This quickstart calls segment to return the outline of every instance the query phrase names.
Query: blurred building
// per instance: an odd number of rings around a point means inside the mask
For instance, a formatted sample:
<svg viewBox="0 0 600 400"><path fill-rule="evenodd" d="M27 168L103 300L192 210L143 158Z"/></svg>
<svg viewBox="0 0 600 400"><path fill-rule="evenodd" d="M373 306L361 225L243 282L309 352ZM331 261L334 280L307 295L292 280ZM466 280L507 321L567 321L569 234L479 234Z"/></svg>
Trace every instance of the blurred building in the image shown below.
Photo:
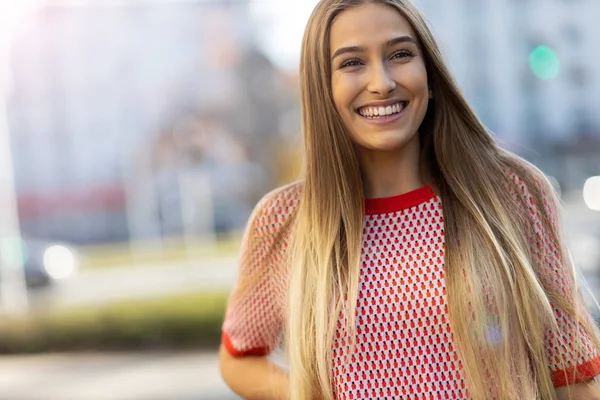
<svg viewBox="0 0 600 400"><path fill-rule="evenodd" d="M445 55L462 88L484 122L493 131L509 146L544 168L546 172L557 176L566 189L580 189L591 168L582 168L576 173L561 177L565 170L563 162L592 163L592 159L575 151L600 137L600 69L600 25L597 20L600 15L600 2L593 0L445 0L414 0L429 19L441 43ZM600 174L600 155L595 145L595 174ZM569 147L568 156L557 159L551 155L562 152L564 145Z"/></svg>
<svg viewBox="0 0 600 400"><path fill-rule="evenodd" d="M77 5L47 6L33 14L21 25L12 49L12 86L9 100L9 120L14 158L19 210L23 232L35 236L58 238L83 243L159 237L165 235L202 234L205 229L241 229L258 196L266 191L277 168L271 161L268 144L277 136L280 112L286 103L278 83L279 73L255 47L246 1L156 2L126 1L107 4L88 0ZM180 144L200 136L212 137L206 145L189 148ZM217 131L210 133L213 128L229 139L230 148L217 149ZM259 161L265 167L259 171L248 166L248 159ZM190 132L189 120L198 121L197 132ZM201 147L204 155L192 154ZM193 189L183 182L196 182Z"/></svg>

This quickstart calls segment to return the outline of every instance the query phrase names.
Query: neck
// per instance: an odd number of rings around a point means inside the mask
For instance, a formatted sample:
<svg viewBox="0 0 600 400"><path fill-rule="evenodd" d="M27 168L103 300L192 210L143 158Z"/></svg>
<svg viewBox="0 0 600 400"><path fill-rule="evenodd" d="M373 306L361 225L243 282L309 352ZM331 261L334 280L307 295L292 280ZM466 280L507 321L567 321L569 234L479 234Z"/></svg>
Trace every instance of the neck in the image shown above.
<svg viewBox="0 0 600 400"><path fill-rule="evenodd" d="M417 132L410 142L405 144L402 148L389 152L360 149L358 155L361 168L365 198L376 198L389 197L406 193L424 186L425 184L420 166L420 151L419 136Z"/></svg>

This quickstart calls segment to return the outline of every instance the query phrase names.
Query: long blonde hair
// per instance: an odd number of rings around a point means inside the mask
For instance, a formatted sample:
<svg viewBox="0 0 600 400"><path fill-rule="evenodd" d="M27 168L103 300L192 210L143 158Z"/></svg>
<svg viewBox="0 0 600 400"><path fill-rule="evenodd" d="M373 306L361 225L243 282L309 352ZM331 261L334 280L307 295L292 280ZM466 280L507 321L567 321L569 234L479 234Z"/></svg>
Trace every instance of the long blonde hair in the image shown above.
<svg viewBox="0 0 600 400"><path fill-rule="evenodd" d="M502 398L556 399L544 350L544 334L547 329L559 331L552 307L559 307L578 322L600 348L597 330L580 308L576 293L567 295L551 285L545 285L536 273L542 266L536 265L530 245L534 233L529 216L514 211L528 207L523 197L521 203L508 189L507 171L514 171L531 191L536 207L544 211L543 197L547 182L540 183L541 173L523 160L499 148L466 101L445 65L436 41L421 13L408 0L320 0L309 20L303 40L300 70L302 117L305 142L305 160L301 203L295 217L289 254L291 269L287 339L292 399L333 399L331 357L336 323L345 299L348 306L346 330L355 338L355 321L364 212L364 198L360 170L354 147L332 101L329 37L333 20L344 10L367 3L386 4L398 10L411 24L418 38L425 60L430 86L435 94L419 131L422 152L421 161L431 174L432 184L442 201L446 244L445 269L450 321L457 349L461 358L469 394L474 399ZM563 263L570 264L552 220L542 211L542 224L556 248ZM500 344L489 342L487 335L491 326L497 326L502 332ZM484 291L494 299L495 309L492 313L484 301Z"/></svg>

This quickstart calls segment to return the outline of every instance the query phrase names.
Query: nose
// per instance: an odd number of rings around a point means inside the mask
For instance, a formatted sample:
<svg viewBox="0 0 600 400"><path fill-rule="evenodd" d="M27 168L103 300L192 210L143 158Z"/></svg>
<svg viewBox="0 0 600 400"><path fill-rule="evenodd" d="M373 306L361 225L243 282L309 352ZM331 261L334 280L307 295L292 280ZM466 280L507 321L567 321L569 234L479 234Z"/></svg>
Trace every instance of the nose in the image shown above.
<svg viewBox="0 0 600 400"><path fill-rule="evenodd" d="M392 77L391 77L389 72L385 65L380 63L372 67L369 77L369 81L367 89L371 92L383 95L387 95L396 88L396 83Z"/></svg>

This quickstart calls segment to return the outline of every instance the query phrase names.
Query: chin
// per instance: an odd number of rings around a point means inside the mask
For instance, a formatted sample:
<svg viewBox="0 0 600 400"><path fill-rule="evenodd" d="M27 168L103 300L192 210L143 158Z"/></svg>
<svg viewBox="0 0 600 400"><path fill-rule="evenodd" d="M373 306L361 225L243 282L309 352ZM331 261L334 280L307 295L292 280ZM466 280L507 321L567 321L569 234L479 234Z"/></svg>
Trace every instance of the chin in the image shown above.
<svg viewBox="0 0 600 400"><path fill-rule="evenodd" d="M397 133L390 135L383 135L380 133L370 135L370 136L379 135L381 136L375 140L375 138L371 137L366 140L362 141L358 144L362 147L368 149L372 151L378 151L387 152L400 150L410 143L415 136L417 136L416 134L409 137L405 135L400 135Z"/></svg>

